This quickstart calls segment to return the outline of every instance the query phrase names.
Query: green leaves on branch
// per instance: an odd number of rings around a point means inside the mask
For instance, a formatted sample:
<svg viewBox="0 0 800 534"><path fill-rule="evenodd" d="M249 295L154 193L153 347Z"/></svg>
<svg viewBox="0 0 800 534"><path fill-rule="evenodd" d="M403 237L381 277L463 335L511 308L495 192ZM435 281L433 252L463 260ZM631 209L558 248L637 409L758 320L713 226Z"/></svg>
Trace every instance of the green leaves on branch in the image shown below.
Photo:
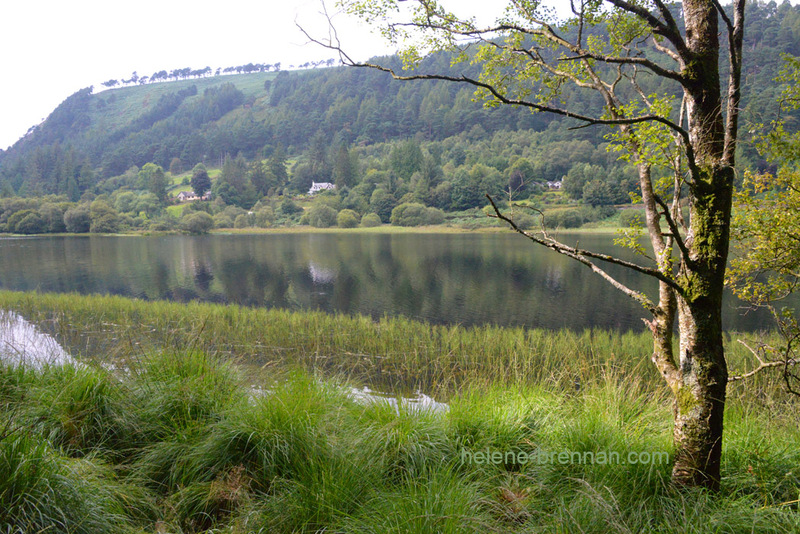
<svg viewBox="0 0 800 534"><path fill-rule="evenodd" d="M738 253L731 263L728 281L738 297L758 305L764 305L782 299L795 290L800 280L800 217L800 171L782 166L776 175L746 173L743 188L736 193L735 202L736 208L733 219L733 234L738 244Z"/></svg>
<svg viewBox="0 0 800 534"><path fill-rule="evenodd" d="M769 161L778 165L776 175L746 172L742 188L734 195L735 209L732 224L733 236L738 244L738 253L731 263L727 281L739 297L758 306L768 306L795 291L800 281L800 165L800 132L788 133L783 122L773 122L769 132L761 136L759 148ZM781 106L788 110L800 108L800 58L785 56L786 63L776 81L786 85L782 93Z"/></svg>

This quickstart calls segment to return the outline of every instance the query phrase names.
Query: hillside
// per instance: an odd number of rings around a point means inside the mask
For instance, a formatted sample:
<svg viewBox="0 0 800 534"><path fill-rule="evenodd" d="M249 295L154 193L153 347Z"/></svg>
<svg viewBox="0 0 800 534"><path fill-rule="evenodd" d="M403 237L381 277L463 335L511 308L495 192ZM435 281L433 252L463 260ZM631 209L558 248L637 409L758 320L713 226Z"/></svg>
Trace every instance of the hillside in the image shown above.
<svg viewBox="0 0 800 534"><path fill-rule="evenodd" d="M563 133L561 118L504 107L491 110L474 101L471 89L444 82L395 82L386 74L364 69L332 68L316 70L220 76L126 87L94 93L90 87L71 95L40 125L5 152L0 152L0 185L7 195L67 194L74 201L106 179L152 162L166 169L176 157L186 169L200 162L219 168L226 154L242 154L246 160L269 156L278 145L291 157L301 156L311 149L314 136L331 148L339 144L364 148L412 137L425 144L459 136L469 153L470 142L487 140L497 133L524 131L543 134L536 141L540 148L551 143L586 140L594 151L603 148L605 129L599 128ZM749 4L744 73L744 124L769 120L775 113L775 102L781 88L771 82L780 66L782 53L800 54L800 7L785 2L779 6L773 2ZM447 55L429 57L422 66L431 71L455 72ZM567 91L563 97L580 106L591 107L598 96ZM756 166L765 165L745 142L743 163ZM540 179L559 179L571 169L559 167ZM504 172L511 163L507 157L505 163L486 163ZM670 87L645 87L655 92L671 91ZM384 62L399 64L397 58L384 58ZM591 163L607 166L596 158ZM588 163L579 157L573 163ZM543 149L540 154L559 152ZM541 167L547 162L530 162ZM389 156L385 150L376 156Z"/></svg>

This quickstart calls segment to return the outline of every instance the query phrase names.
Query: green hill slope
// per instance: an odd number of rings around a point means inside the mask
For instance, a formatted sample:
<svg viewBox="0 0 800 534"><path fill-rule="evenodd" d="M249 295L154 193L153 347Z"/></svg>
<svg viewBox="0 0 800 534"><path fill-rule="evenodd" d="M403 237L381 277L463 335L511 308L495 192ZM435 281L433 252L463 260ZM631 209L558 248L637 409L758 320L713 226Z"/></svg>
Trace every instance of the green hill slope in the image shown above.
<svg viewBox="0 0 800 534"><path fill-rule="evenodd" d="M186 170L200 161L218 167L226 155L242 154L246 159L269 155L276 146L283 146L287 154L295 157L310 149L316 135L331 147L343 143L361 148L388 141L413 138L423 141L439 141L459 135L468 140L486 139L500 131L547 132L547 142L565 142L562 119L506 107L490 110L473 101L470 88L444 82L395 82L386 74L366 69L330 68L304 71L219 76L118 88L95 93L89 87L67 98L50 116L0 157L0 187L22 194L68 194L74 198L106 178L121 175L130 168L152 162L166 168L178 157ZM781 63L781 53L800 53L800 6L755 2L748 6L744 76L744 122L770 120L780 88L772 81ZM598 96L567 89L563 96L577 109L595 107ZM596 148L603 143L604 128L569 132L568 139L586 141ZM446 54L426 58L424 70L455 73ZM743 162L763 166L754 150L745 144ZM655 86L645 90L662 93L675 88ZM385 62L399 67L398 58L384 58ZM567 172L559 168L560 175L541 178L558 179Z"/></svg>

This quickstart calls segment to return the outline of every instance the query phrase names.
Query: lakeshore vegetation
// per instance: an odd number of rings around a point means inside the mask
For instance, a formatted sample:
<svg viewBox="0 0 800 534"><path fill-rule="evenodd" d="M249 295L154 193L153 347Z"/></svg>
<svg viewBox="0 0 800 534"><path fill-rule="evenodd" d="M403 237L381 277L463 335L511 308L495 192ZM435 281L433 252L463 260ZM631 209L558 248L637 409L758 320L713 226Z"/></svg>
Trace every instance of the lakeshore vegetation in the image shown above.
<svg viewBox="0 0 800 534"><path fill-rule="evenodd" d="M14 310L54 336L78 359L74 363L27 365L0 362L0 532L350 532L800 532L800 461L797 398L784 391L781 377L764 372L729 386L723 415L727 368L737 375L759 368L736 334L717 329L719 294L728 246L729 192L741 183L732 166L759 171L775 170L776 163L758 154L749 130L735 150L738 118L778 119L774 102L787 82L772 83L782 53L798 54L800 7L748 1L745 40L737 38L746 7L742 1L730 29L732 73L726 140L708 138L687 151L691 178L687 203L678 163L668 235L659 227L655 200L645 200L651 237L685 245L676 224L687 204L692 212L688 260L674 273L669 254L656 253L666 291L651 325L664 353L654 356L670 386L651 365L652 339L649 333L545 331L519 328L435 326L409 320L256 309L197 303L144 302L112 297L0 292L0 310ZM471 229L496 227L485 206L485 193L494 196L520 230L536 227L541 213L548 228L641 226L642 213L628 207L639 183L672 182L671 171L656 170L638 146L639 167L617 158L609 130L576 128L572 119L478 107L468 90L437 82L408 87L362 69L333 69L312 73L264 73L129 87L94 95L91 87L75 93L0 158L0 231L20 234L149 232L310 226L316 228L447 225ZM696 58L678 46L676 54L687 68L664 77L632 77L639 95L678 95L676 80L685 86L692 129L716 124L720 108L698 88L719 89L710 69L696 69ZM712 27L697 10L658 4L671 40L683 43L676 16L689 36ZM431 73L480 75L479 60L457 72L452 54L434 53L421 62ZM671 362L676 290L693 316L681 322L681 366ZM552 92L579 111L596 107L600 100L556 83ZM729 155L703 168L693 165L695 156L718 144ZM401 399L422 393L447 405L420 406ZM493 68L527 56L512 54L489 67L490 80L506 85ZM191 192L211 199L175 205L174 195ZM310 194L313 182L332 182L336 190ZM581 45L584 26L562 28ZM698 397L691 389L698 383L718 389ZM616 23L616 36L645 45ZM400 73L403 61L393 56L382 63ZM700 39L717 51L716 31ZM692 252L712 253L705 269ZM625 7L652 24L638 6ZM365 398L362 387L384 393ZM710 175L717 190L701 187ZM712 425L706 434L684 431Z"/></svg>
<svg viewBox="0 0 800 534"><path fill-rule="evenodd" d="M730 386L721 492L677 491L669 484L671 464L654 460L672 452L669 395L649 363L649 334L432 326L399 318L382 320L308 312L298 313L198 303L145 302L114 297L1 292L0 308L16 311L55 336L79 361L70 365L0 365L0 405L5 418L0 435L0 501L5 531L13 532L431 532L788 532L800 530L800 431L796 423L798 401L785 393L778 377L762 374ZM352 390L366 385L380 391L423 391L448 404L445 410L418 408L408 403L357 399ZM727 347L734 368L752 365L731 334ZM594 463L561 457L558 453L596 454ZM600 453L619 454L621 461L602 461ZM497 452L503 460L487 461Z"/></svg>

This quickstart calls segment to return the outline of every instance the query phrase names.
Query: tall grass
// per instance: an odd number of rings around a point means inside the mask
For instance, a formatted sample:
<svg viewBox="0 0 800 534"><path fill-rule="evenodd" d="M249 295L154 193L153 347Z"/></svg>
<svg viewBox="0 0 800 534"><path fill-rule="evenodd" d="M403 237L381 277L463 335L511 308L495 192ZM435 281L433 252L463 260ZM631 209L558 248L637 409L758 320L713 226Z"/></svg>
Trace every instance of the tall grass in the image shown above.
<svg viewBox="0 0 800 534"><path fill-rule="evenodd" d="M629 452L672 454L670 398L646 363L650 343L644 335L527 331L521 329L436 327L399 319L374 322L364 318L251 310L225 306L145 303L116 298L0 293L0 307L9 307L50 328L75 351L100 342L101 335L112 336L113 367L89 363L31 369L0 363L0 431L0 532L338 532L342 533L579 532L800 532L800 459L797 403L768 378L732 387L727 416L721 493L678 492L669 485L670 463L631 463L624 460ZM449 401L446 411L420 409L404 403L357 401L349 388L353 381L416 387L430 384ZM556 461L559 452L596 453L606 451L622 454L622 462ZM260 357L268 372L258 389L251 368L231 362L231 357ZM515 462L522 455L550 454L548 461ZM501 461L478 461L485 452L503 454ZM81 328L101 334L81 338Z"/></svg>
<svg viewBox="0 0 800 534"><path fill-rule="evenodd" d="M646 451L671 453L670 411L663 394L653 393L637 378L624 381L610 377L567 395L552 384L466 388L452 398L447 412L416 411L404 404L355 402L344 384L296 371L268 391L254 391L227 366L195 353L171 354L140 363L144 369L120 377L88 367L46 368L24 377L37 394L13 399L5 408L15 422L0 441L0 498L2 531L111 532L376 532L792 532L800 528L797 500L800 489L800 432L794 419L796 404L768 418L766 410L734 401L728 413L723 488L720 495L678 492L669 487L669 463L475 462L477 452ZM93 391L118 391L103 402L89 402L85 416L71 421L77 436L92 436L95 428L129 427L128 440L84 440L77 459L75 446L39 419L57 420L65 405L42 406L43 390L65 399L80 384L94 383ZM198 400L199 391L206 391L208 399Z"/></svg>
<svg viewBox="0 0 800 534"><path fill-rule="evenodd" d="M651 342L645 333L611 333L598 330L585 332L530 330L520 328L435 326L402 318L385 318L376 322L364 316L332 315L319 312L294 312L200 303L145 302L110 296L46 295L31 293L0 292L0 308L13 309L55 334L72 354L96 357L126 366L132 357L154 350L184 350L188 347L263 366L320 370L388 390L454 391L467 383L503 381L514 383L529 383L548 380L570 387L594 381L603 367L640 375L656 383L659 379L649 363Z"/></svg>
<svg viewBox="0 0 800 534"><path fill-rule="evenodd" d="M485 326L474 327L438 326L399 317L375 321L367 317L307 311L303 312L202 303L147 302L112 296L84 296L73 294L44 294L0 291L0 309L13 309L55 335L72 354L123 367L130 366L140 355L160 350L197 350L248 365L250 374L263 367L272 375L298 368L346 378L382 391L409 392L420 390L446 398L466 385L552 383L566 390L585 387L608 374L639 377L649 388L662 388L662 380L650 361L652 341L648 332L613 332L596 329L579 332ZM754 361L732 333L725 345L731 369L738 372L752 368ZM764 374L731 389L731 396L780 387L776 374Z"/></svg>

